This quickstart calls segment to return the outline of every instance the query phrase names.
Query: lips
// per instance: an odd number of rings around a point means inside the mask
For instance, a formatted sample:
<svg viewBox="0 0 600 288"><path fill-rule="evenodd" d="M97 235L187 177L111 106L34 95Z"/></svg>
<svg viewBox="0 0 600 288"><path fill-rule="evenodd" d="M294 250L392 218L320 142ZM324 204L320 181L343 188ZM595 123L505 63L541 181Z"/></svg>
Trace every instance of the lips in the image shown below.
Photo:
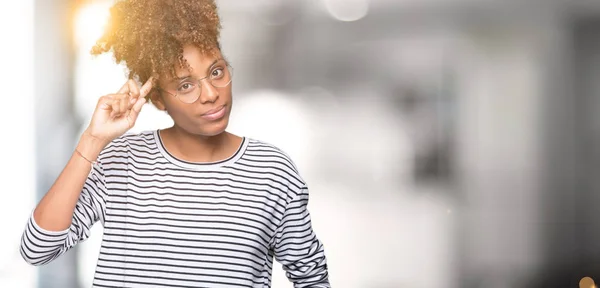
<svg viewBox="0 0 600 288"><path fill-rule="evenodd" d="M225 105L224 105L217 108L213 109L210 110L201 115L202 118L209 121L215 121L220 119L224 117L225 115Z"/></svg>
<svg viewBox="0 0 600 288"><path fill-rule="evenodd" d="M221 106L220 106L216 108L210 110L200 115L202 116L206 116L218 113L222 108L223 110L225 106L223 105Z"/></svg>

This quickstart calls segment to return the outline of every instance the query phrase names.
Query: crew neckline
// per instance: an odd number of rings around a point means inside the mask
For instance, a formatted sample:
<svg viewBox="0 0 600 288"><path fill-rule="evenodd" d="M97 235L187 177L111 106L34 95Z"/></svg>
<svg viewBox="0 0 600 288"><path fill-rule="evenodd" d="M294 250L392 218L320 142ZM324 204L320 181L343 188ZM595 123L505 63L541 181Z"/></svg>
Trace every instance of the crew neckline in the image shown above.
<svg viewBox="0 0 600 288"><path fill-rule="evenodd" d="M180 159L171 154L166 148L162 139L160 135L160 130L158 129L153 131L153 135L158 148L163 157L167 159L170 162L178 166L189 169L198 170L208 170L230 165L236 162L244 153L246 149L248 144L248 140L246 137L242 137L241 143L236 151L232 155L225 159L217 161L211 162L192 162Z"/></svg>

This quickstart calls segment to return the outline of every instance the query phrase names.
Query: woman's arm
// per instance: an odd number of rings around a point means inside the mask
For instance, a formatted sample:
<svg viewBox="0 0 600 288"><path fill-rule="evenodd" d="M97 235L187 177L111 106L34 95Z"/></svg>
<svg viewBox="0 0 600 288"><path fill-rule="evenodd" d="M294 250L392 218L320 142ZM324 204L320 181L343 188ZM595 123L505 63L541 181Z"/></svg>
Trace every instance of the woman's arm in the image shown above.
<svg viewBox="0 0 600 288"><path fill-rule="evenodd" d="M33 213L34 221L43 229L50 231L62 231L70 227L74 211L81 192L91 170L91 166L89 161L93 161L98 158L99 154L106 145L97 139L84 132L76 149L83 155L77 153L73 153L66 166L50 189L39 203Z"/></svg>
<svg viewBox="0 0 600 288"><path fill-rule="evenodd" d="M103 148L101 143L94 143L92 139L86 138L85 133L76 149L84 156L74 153L66 166L51 188L40 202L32 214L22 236L21 243L21 255L29 264L36 265L47 264L63 254L78 243L88 238L90 234L90 230L93 225L104 217L106 193L104 173L101 165L94 165L92 173L90 162L83 158L96 159L98 154L97 150Z"/></svg>
<svg viewBox="0 0 600 288"><path fill-rule="evenodd" d="M37 206L30 218L22 237L21 248L21 254L28 263L35 265L42 265L54 260L79 242L88 238L90 229L93 224L104 217L106 198L106 191L104 173L101 165L96 165L92 168L91 162L98 158L100 164L102 160L101 151L110 150L111 145L105 149L107 145L133 127L144 104L146 95L151 91L154 78L150 78L141 89L137 85L133 80L128 80L117 93L100 97L90 123L80 140L75 151L65 167L55 182Z"/></svg>
<svg viewBox="0 0 600 288"><path fill-rule="evenodd" d="M273 249L275 257L279 263L281 263L289 280L294 283L294 288L303 288L307 287L316 288L330 288L328 277L327 261L325 255L323 246L316 236L312 228L310 215L307 209L308 200L309 198L308 190L305 186L289 203L286 208L284 215L274 237Z"/></svg>

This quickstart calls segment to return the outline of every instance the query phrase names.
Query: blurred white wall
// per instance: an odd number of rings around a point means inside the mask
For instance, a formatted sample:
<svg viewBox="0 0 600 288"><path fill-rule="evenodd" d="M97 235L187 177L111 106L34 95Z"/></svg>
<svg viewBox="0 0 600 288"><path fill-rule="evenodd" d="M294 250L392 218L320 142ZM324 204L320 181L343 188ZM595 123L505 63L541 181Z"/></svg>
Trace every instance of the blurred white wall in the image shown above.
<svg viewBox="0 0 600 288"><path fill-rule="evenodd" d="M33 60L34 0L24 0L13 3L7 7L7 3L0 4L0 34L4 40L0 46L0 61L3 67L0 71L0 80L4 102L3 110L0 114L0 123L2 130L0 141L0 149L3 153L2 165L0 165L0 194L3 199L0 203L0 226L3 232L0 238L0 287L14 287L33 288L36 284L36 270L25 263L19 254L20 237L27 220L31 212L31 208L35 200L35 191L36 183L35 179L34 126L34 93L35 81L33 75Z"/></svg>
<svg viewBox="0 0 600 288"><path fill-rule="evenodd" d="M460 116L458 138L459 179L464 197L461 207L461 223L463 230L461 241L464 254L465 273L486 287L513 287L516 283L510 282L534 271L540 263L540 238L541 229L539 225L541 192L539 186L540 176L541 104L543 99L541 78L543 65L539 56L543 42L532 32L519 29L497 30L484 28L467 35L464 52L460 60L460 98L459 103Z"/></svg>

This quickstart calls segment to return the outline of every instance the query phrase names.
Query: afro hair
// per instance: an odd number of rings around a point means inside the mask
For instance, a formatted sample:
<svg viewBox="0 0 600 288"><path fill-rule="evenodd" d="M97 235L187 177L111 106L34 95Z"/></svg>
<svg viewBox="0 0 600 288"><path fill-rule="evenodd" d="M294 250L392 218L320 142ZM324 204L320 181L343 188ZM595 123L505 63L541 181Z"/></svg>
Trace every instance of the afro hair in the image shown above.
<svg viewBox="0 0 600 288"><path fill-rule="evenodd" d="M214 0L119 0L110 8L110 16L105 31L91 51L91 55L97 55L107 52L112 51L117 64L124 63L127 68L127 77L145 83L152 75L167 76L174 76L176 64L182 67L189 67L182 56L184 45L195 45L203 54L212 54L216 49L220 49L219 39L221 26L216 4Z"/></svg>

